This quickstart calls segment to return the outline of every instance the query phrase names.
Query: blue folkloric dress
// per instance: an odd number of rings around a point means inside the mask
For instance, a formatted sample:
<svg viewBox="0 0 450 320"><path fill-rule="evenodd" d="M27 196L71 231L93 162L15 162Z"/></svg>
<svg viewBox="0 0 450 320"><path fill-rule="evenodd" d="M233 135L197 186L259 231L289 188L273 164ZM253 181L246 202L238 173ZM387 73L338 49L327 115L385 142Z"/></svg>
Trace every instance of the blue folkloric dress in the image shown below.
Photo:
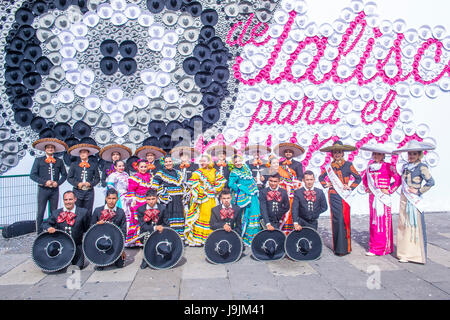
<svg viewBox="0 0 450 320"><path fill-rule="evenodd" d="M243 208L242 217L242 233L241 235L243 240L246 245L250 246L254 236L261 230L260 224L261 214L258 195L259 195L258 188L250 170L245 163L241 168L233 168L230 174L229 181L229 186L232 191L232 202L242 208Z"/></svg>
<svg viewBox="0 0 450 320"><path fill-rule="evenodd" d="M400 200L400 205L397 238L397 258L415 262L425 264L427 255L426 248L427 241L426 234L426 229L424 217L424 212L420 212L406 197L404 188L410 187L416 189L420 198L426 192L434 185L434 180L431 175L427 166L419 161L415 163L409 163L405 164L402 170L402 190ZM423 180L426 183L422 186Z"/></svg>

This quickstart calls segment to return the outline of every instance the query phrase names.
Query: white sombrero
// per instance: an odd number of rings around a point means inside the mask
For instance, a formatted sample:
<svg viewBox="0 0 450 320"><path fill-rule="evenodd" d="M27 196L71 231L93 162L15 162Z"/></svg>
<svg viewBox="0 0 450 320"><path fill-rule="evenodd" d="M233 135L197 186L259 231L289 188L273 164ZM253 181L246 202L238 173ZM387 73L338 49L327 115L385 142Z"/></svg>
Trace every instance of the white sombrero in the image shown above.
<svg viewBox="0 0 450 320"><path fill-rule="evenodd" d="M166 152L160 148L153 146L142 146L135 151L135 155L139 158L141 159L145 159L147 154L150 153L154 154L156 160L166 155Z"/></svg>
<svg viewBox="0 0 450 320"><path fill-rule="evenodd" d="M274 153L283 158L286 150L291 150L293 153L293 157L298 157L302 155L305 151L302 147L296 144L292 143L280 143L280 144L274 147L273 149Z"/></svg>
<svg viewBox="0 0 450 320"><path fill-rule="evenodd" d="M393 152L394 154L398 154L402 152L419 151L435 150L436 146L428 143L420 142L415 140L411 140L413 141L408 142L405 146Z"/></svg>
<svg viewBox="0 0 450 320"><path fill-rule="evenodd" d="M112 161L112 155L115 151L116 152L120 154L120 160L126 160L130 157L131 157L132 153L131 149L125 146L118 144L114 144L105 147L99 152L99 156L104 160L108 161Z"/></svg>
<svg viewBox="0 0 450 320"><path fill-rule="evenodd" d="M64 142L58 139L54 138L44 138L42 139L36 140L32 145L32 147L36 149L41 151L45 151L45 146L49 145L53 145L55 148L55 153L63 152L67 150L68 149L68 145Z"/></svg>
<svg viewBox="0 0 450 320"><path fill-rule="evenodd" d="M382 144L368 144L361 147L360 146L360 150L373 152L385 154L392 154L393 150L393 149L386 145Z"/></svg>
<svg viewBox="0 0 450 320"><path fill-rule="evenodd" d="M100 150L100 147L91 144L83 143L82 144L78 144L73 146L67 150L68 153L73 156L79 156L81 151L84 150L85 150L89 151L89 155L93 155L97 154Z"/></svg>
<svg viewBox="0 0 450 320"><path fill-rule="evenodd" d="M253 156L257 153L259 153L260 156L263 156L271 153L271 148L263 145L259 145L259 144L257 145L251 145L247 146L244 150L244 154L252 155Z"/></svg>

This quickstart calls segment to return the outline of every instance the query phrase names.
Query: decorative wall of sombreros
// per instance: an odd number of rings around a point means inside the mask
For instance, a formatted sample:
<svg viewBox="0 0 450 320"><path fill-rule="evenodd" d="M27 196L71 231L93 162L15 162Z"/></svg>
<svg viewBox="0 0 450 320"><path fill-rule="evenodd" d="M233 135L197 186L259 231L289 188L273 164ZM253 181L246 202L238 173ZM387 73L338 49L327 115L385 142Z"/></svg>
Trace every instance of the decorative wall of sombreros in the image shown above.
<svg viewBox="0 0 450 320"><path fill-rule="evenodd" d="M225 143L243 151L247 145L261 144L272 148L280 143L295 143L306 149L301 157L304 167L317 172L332 158L319 150L340 139L344 144L356 146L357 150L348 153L348 157L361 172L367 165L372 152L358 150L368 143L388 144L395 150L414 140L437 145L437 141L430 135L430 127L414 116L412 109L417 98L424 97L432 99L450 90L450 38L443 26L425 26L412 28L402 19L390 21L378 16L375 2L343 1L344 8L331 23L319 24L307 19L307 0L251 1L235 0L220 1L154 0L93 0L89 1L45 0L12 1L0 0L1 49L0 175L17 165L27 152L33 156L41 154L30 145L39 138L58 138L70 147L83 142L101 147L113 144L124 145L134 151L144 145L152 145L168 152L183 138L170 139L176 129L186 129L191 146L202 152L213 145ZM428 151L423 159L432 167L438 166L439 157L436 151ZM73 159L67 155L63 157L67 165ZM399 155L393 155L389 160L397 163Z"/></svg>

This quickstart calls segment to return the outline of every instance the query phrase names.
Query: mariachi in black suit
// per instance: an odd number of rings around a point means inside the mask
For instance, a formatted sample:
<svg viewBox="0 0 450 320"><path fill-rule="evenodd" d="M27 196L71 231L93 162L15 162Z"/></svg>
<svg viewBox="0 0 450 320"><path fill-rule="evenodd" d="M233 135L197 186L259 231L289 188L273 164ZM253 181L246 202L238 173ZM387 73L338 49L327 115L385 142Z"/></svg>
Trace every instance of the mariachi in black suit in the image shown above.
<svg viewBox="0 0 450 320"><path fill-rule="evenodd" d="M124 210L118 207L114 208L115 214L115 216L111 219L107 221L110 222L114 224L118 227L119 227L125 238L127 233L126 220L126 216ZM90 223L92 225L96 224L96 223L102 219L100 219L102 215L102 211L106 209L105 205L100 207L97 207L94 211L91 218Z"/></svg>
<svg viewBox="0 0 450 320"><path fill-rule="evenodd" d="M140 233L148 232L152 233L157 225L161 225L164 227L169 227L169 215L166 210L166 206L162 204L158 204L153 208L148 207L147 203L144 204L137 209L137 216L140 228ZM145 221L146 211L149 209L158 209L158 220L155 222L152 220Z"/></svg>
<svg viewBox="0 0 450 320"><path fill-rule="evenodd" d="M79 158L78 160L72 163L70 167L67 180L73 186L73 190L77 199L76 206L86 208L91 216L94 202L94 187L99 183L100 179L98 168L97 164L92 161L88 160L90 167L88 168L82 168L78 165L82 162ZM87 190L78 189L78 184L83 182L83 177L85 178L85 182L89 182L91 184L91 188Z"/></svg>
<svg viewBox="0 0 450 320"><path fill-rule="evenodd" d="M297 179L300 180L302 180L304 176L303 168L302 163L297 161L293 159L291 159L291 164L287 166L295 171ZM283 165L286 160L285 160L281 162L280 161L280 165Z"/></svg>
<svg viewBox="0 0 450 320"><path fill-rule="evenodd" d="M226 207L221 204L211 209L213 210L211 212L210 226L212 230L216 230L224 227L225 224L228 223L232 230L236 231L241 236L241 220L242 208L239 207L233 204L231 208L233 211L233 218L228 218L222 219L220 211Z"/></svg>
<svg viewBox="0 0 450 320"><path fill-rule="evenodd" d="M250 161L250 160L246 162L257 184L259 190L261 191L261 189L266 185L267 179L266 181L267 177L265 175L268 171L268 170L263 164L261 165L256 165L258 166L253 165L253 161ZM258 183L258 178L257 180L258 173L259 172L260 177L264 177L264 181L259 180L263 183Z"/></svg>
<svg viewBox="0 0 450 320"><path fill-rule="evenodd" d="M67 209L61 208L53 211L49 219L43 223L43 229L46 230L51 227L60 230L67 232L73 239L75 243L76 247L76 252L74 257L71 263L83 268L84 264L84 256L82 250L82 241L84 233L89 229L90 223L90 216L85 208L77 207L75 206L75 216L73 225L69 224L67 220L63 220L62 222L58 222L58 218L63 218L60 214Z"/></svg>
<svg viewBox="0 0 450 320"><path fill-rule="evenodd" d="M269 187L262 189L259 196L261 214L265 224L266 225L270 223L273 227L278 229L280 228L280 224L285 214L289 211L290 207L289 198L286 191L282 188L279 187L275 190L273 190ZM269 191L275 191L280 193L280 201L273 199L269 200L268 195Z"/></svg>
<svg viewBox="0 0 450 320"><path fill-rule="evenodd" d="M217 171L219 173L226 179L227 182L229 179L230 173L231 173L229 169L228 164L224 166L220 166L216 164L218 163L214 163L214 167Z"/></svg>
<svg viewBox="0 0 450 320"><path fill-rule="evenodd" d="M294 224L297 223L303 226L311 227L317 230L318 225L318 221L319 215L327 210L328 208L327 202L324 193L321 189L315 188L311 189L315 192L315 201L307 201L305 197L306 188L302 187L294 192L294 197L292 207L292 216Z"/></svg>
<svg viewBox="0 0 450 320"><path fill-rule="evenodd" d="M42 223L47 203L49 202L50 213L56 210L58 206L59 194L59 186L64 183L67 177L66 169L62 160L55 157L56 163L54 164L45 163L46 157L45 155L44 157L36 158L31 169L30 178L34 181L38 183L38 187L37 200L38 204L36 220L36 229L38 234L42 232ZM58 185L56 188L46 187L45 184L48 180L56 181Z"/></svg>

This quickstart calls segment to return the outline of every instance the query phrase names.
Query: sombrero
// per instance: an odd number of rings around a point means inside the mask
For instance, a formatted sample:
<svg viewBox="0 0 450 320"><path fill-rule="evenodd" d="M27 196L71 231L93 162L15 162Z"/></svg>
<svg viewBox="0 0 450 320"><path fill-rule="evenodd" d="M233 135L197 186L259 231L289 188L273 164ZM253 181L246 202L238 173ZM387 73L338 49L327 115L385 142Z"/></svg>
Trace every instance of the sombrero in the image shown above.
<svg viewBox="0 0 450 320"><path fill-rule="evenodd" d="M212 156L216 156L218 152L225 152L226 156L226 157L230 157L237 153L237 151L234 147L227 145L224 144L220 145L212 146L205 151Z"/></svg>
<svg viewBox="0 0 450 320"><path fill-rule="evenodd" d="M120 160L126 160L130 157L131 157L132 153L131 149L123 145L117 144L113 144L115 145L110 145L103 148L99 153L100 158L107 161L112 161L112 154L117 151L120 155Z"/></svg>
<svg viewBox="0 0 450 320"><path fill-rule="evenodd" d="M173 148L170 152L171 156L175 158L180 159L182 155L186 153L190 154L190 157L191 159L200 155L200 152L194 148L187 146L181 146Z"/></svg>
<svg viewBox="0 0 450 320"><path fill-rule="evenodd" d="M158 159L166 155L166 152L160 148L146 145L139 148L135 151L135 155L139 158L141 159L145 159L147 153L152 153L155 155L155 159Z"/></svg>
<svg viewBox="0 0 450 320"><path fill-rule="evenodd" d="M436 146L428 143L420 142L416 140L411 140L413 141L410 141L403 147L393 152L394 154L398 154L402 152L419 151L435 150Z"/></svg>
<svg viewBox="0 0 450 320"><path fill-rule="evenodd" d="M54 138L43 138L45 139L40 139L33 142L32 147L41 151L45 151L45 146L48 145L53 145L55 148L55 153L63 152L67 150L68 148L67 144L64 142L58 139Z"/></svg>
<svg viewBox="0 0 450 320"><path fill-rule="evenodd" d="M82 243L83 252L87 260L97 266L108 266L115 262L120 256L124 248L125 242L124 236L119 227L112 223L108 222L105 223L92 225L83 237L83 245Z"/></svg>
<svg viewBox="0 0 450 320"><path fill-rule="evenodd" d="M356 150L356 147L348 145L344 145L341 141L335 141L332 146L330 146L320 149L321 152L327 152L338 151L342 151L347 152Z"/></svg>
<svg viewBox="0 0 450 320"><path fill-rule="evenodd" d="M311 228L307 227L303 227L301 231L292 231L286 238L285 247L287 256L292 259L298 261L306 261L319 259L321 255L322 251L322 241L320 236L317 231Z"/></svg>
<svg viewBox="0 0 450 320"><path fill-rule="evenodd" d="M210 234L206 240L204 248L207 260L214 264L225 264L232 263L236 261L241 257L243 248L242 241L240 237L236 232L232 230L228 232L223 229L219 229L214 231Z"/></svg>
<svg viewBox="0 0 450 320"><path fill-rule="evenodd" d="M270 154L272 150L270 149L272 148L262 145L248 145L244 150L244 154L252 155L252 156L256 154L257 153L259 153L260 156L263 156L267 154Z"/></svg>
<svg viewBox="0 0 450 320"><path fill-rule="evenodd" d="M392 154L393 150L389 146L381 144L368 144L361 147L360 146L360 150L366 151L379 153L386 154Z"/></svg>
<svg viewBox="0 0 450 320"><path fill-rule="evenodd" d="M144 259L153 269L167 269L176 265L183 256L184 248L183 242L177 232L170 228L164 227L163 232L154 231L149 237L144 246Z"/></svg>
<svg viewBox="0 0 450 320"><path fill-rule="evenodd" d="M75 249L76 247L74 241L70 235L65 232L57 229L54 233L44 232L39 235L35 240L32 247L32 258L36 265L45 272L55 272L63 269L70 264L75 255Z"/></svg>
<svg viewBox="0 0 450 320"><path fill-rule="evenodd" d="M272 231L265 230L258 232L253 239L251 245L252 254L255 259L263 261L266 260L279 260L283 258L285 254L285 241L286 237L284 233L276 229Z"/></svg>
<svg viewBox="0 0 450 320"><path fill-rule="evenodd" d="M94 155L100 151L100 147L97 146L92 144L85 143L81 143L76 145L75 145L68 149L67 151L70 155L75 156L79 156L81 150L87 150L89 151L89 155Z"/></svg>
<svg viewBox="0 0 450 320"><path fill-rule="evenodd" d="M293 154L293 157L297 157L302 155L305 151L302 147L296 144L292 143L280 143L280 144L274 147L273 149L275 154L276 154L281 157L284 157L285 151L288 150L292 150Z"/></svg>

